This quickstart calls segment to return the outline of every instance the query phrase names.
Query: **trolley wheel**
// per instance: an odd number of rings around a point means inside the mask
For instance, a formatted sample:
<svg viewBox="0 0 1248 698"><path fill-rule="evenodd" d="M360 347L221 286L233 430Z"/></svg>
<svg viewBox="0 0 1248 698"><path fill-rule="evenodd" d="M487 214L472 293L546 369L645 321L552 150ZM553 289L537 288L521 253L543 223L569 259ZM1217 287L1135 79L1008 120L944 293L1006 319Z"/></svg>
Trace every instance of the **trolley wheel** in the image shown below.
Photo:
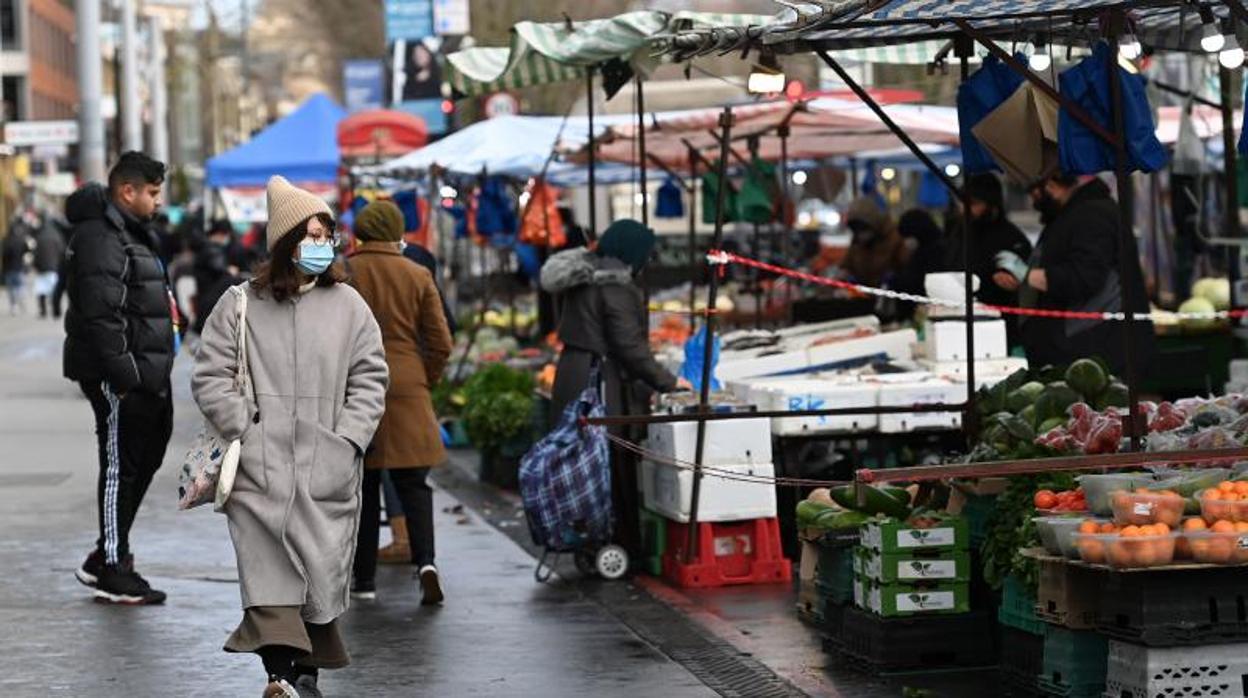
<svg viewBox="0 0 1248 698"><path fill-rule="evenodd" d="M595 556L591 550L581 549L575 552L573 556L576 568L580 574L589 577L597 572Z"/></svg>
<svg viewBox="0 0 1248 698"><path fill-rule="evenodd" d="M610 544L598 549L595 558L595 566L600 576L608 580L618 580L625 576L629 568L629 557L626 551L620 545Z"/></svg>

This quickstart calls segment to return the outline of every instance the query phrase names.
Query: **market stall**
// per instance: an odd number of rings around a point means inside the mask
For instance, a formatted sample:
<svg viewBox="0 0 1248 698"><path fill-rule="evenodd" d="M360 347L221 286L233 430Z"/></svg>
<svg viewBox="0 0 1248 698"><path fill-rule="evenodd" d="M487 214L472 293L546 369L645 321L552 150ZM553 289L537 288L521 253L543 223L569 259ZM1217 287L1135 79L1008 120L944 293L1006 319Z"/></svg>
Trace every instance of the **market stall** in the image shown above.
<svg viewBox="0 0 1248 698"><path fill-rule="evenodd" d="M234 222L262 222L268 218L263 188L272 175L282 175L296 185L332 200L336 194L341 155L337 140L337 126L346 116L346 112L327 95L318 93L308 98L292 113L268 126L245 143L208 160L206 164L206 190L218 194L230 218Z"/></svg>
<svg viewBox="0 0 1248 698"><path fill-rule="evenodd" d="M929 292L920 302L948 309L958 331L935 337L961 337L962 391L900 405L866 404L861 390L849 390L834 407L812 409L782 392L783 409L749 409L770 399L764 387L748 398L717 396L711 388L717 317L707 313L699 402L675 413L591 420L595 424L649 423L652 437L637 452L682 474L688 504L667 516L663 574L679 585L772 581L779 531L735 517L750 509L737 493L725 519L725 495L711 480L753 483L760 498L768 485L809 488L832 483L776 474L758 465L775 454L758 440L760 418L786 420L780 430L807 418L849 419L851 432L899 413L959 413L970 451L956 460L900 468L860 467L849 485L817 490L796 509L803 533L799 608L816 621L837 659L878 672L980 666L997 662L996 625L1007 627L998 661L1023 691L1063 695L1166 695L1239 686L1248 627L1242 620L1236 550L1244 532L1236 512L1247 487L1234 464L1246 458L1242 396L1157 402L1141 399L1143 381L1127 340L1124 375L1114 378L1093 356L1059 367L1027 367L991 381L981 368L981 351L993 342L983 311L1025 314L1026 308L984 307L973 302L969 267L960 299ZM807 7L767 27L696 31L663 39L666 50L684 58L705 51L813 50L957 197L963 191L840 66L830 49L934 39L952 41L966 79L975 43L1057 107L1064 125L1082 128L1081 152L1062 154L1067 173L1114 171L1123 219L1131 220L1129 173L1165 165L1146 161L1139 134L1143 125L1156 147L1155 123L1123 95L1141 91L1140 79L1119 67L1138 58L1140 42L1154 49L1201 52L1202 25L1234 47L1236 24L1248 16L1237 2L980 2L854 2ZM1037 34L1092 46L1101 70L1083 73L1103 98L1092 110L1062 81L1060 91L1001 48L1002 43ZM763 375L818 367L810 345L734 358L723 335L718 366ZM709 264L758 266L764 263L722 251L722 188ZM1178 321L1238 321L1243 312L1212 308L1178 315ZM736 122L730 109L719 120L720 165L728 159ZM1098 322L1137 323L1162 319L1157 313L1117 312L1090 316ZM714 549L723 538L748 538L751 545L727 555ZM1242 51L1221 57L1223 86L1242 59ZM1228 144L1232 106L1226 86L1220 109ZM773 265L773 270L812 284L829 280ZM1234 190L1233 149L1225 147L1227 191ZM718 274L712 274L706 308L716 308ZM668 446L669 423L681 425L679 447ZM1227 236L1238 236L1236 216L1225 215ZM1222 663L1206 672L1201 658L1215 656ZM1059 149L1072 143L1059 133L1053 141ZM1123 268L1139 262L1120 253Z"/></svg>

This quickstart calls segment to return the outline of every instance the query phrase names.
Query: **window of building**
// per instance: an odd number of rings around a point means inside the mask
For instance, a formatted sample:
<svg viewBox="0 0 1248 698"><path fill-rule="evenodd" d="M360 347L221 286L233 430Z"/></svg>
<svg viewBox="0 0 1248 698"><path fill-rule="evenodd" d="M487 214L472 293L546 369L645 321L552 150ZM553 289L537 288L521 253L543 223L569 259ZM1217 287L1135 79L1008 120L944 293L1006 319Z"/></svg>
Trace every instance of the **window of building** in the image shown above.
<svg viewBox="0 0 1248 698"><path fill-rule="evenodd" d="M0 41L3 45L4 50L15 50L21 48L21 43L18 28L18 0L0 0Z"/></svg>

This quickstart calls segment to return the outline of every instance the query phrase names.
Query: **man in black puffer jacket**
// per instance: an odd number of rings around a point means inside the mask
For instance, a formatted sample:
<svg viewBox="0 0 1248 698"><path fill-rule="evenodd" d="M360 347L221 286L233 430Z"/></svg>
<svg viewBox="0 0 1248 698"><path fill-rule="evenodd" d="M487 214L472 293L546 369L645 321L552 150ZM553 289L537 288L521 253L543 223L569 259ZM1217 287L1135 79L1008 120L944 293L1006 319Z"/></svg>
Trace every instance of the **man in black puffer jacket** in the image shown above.
<svg viewBox="0 0 1248 698"><path fill-rule="evenodd" d="M94 588L97 600L135 605L162 603L166 594L150 587L134 570L128 543L129 532L143 497L164 456L173 425L170 376L177 348L178 315L159 251L159 242L147 226L159 206L165 166L139 152L126 152L110 172L108 189L91 183L74 193L66 203L66 218L74 226L65 263L70 304L65 320L64 375L80 384L94 409L99 453L98 518L100 534L96 547L76 573L80 582Z"/></svg>

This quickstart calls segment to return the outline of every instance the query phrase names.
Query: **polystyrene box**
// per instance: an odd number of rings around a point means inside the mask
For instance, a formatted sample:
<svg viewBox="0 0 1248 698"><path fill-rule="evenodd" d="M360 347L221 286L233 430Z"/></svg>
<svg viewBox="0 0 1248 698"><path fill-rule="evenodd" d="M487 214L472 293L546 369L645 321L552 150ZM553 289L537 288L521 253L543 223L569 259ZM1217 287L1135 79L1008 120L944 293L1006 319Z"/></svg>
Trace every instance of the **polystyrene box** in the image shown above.
<svg viewBox="0 0 1248 698"><path fill-rule="evenodd" d="M860 407L876 407L878 400L878 385L848 378L844 379L803 379L770 381L756 384L751 391L751 401L764 411L787 411ZM777 435L798 435L837 432L874 431L878 426L878 416L873 414L833 415L772 418L772 432Z"/></svg>
<svg viewBox="0 0 1248 698"><path fill-rule="evenodd" d="M706 422L706 431L703 464L743 464L772 462L771 435L771 420L766 418L741 418ZM648 449L661 459L674 460L691 464L695 461L697 437L697 421L683 421L651 424L648 428Z"/></svg>
<svg viewBox="0 0 1248 698"><path fill-rule="evenodd" d="M1025 358L1009 357L997 359L981 359L974 362L977 384L982 385L986 379L991 385L1004 379L1019 370L1026 370L1029 365ZM940 362L927 360L919 362L924 368L937 376L965 382L968 366L964 358L960 361L944 361Z"/></svg>
<svg viewBox="0 0 1248 698"><path fill-rule="evenodd" d="M921 404L953 404L965 402L966 386L938 378L931 378L926 380L879 384L879 406L911 406ZM962 415L959 411L946 412L925 412L882 414L879 418L879 432L884 433L904 433L919 430L943 430L960 428Z"/></svg>
<svg viewBox="0 0 1248 698"><path fill-rule="evenodd" d="M712 471L704 471L699 494L698 521L717 522L776 517L777 513L775 487L770 481L756 482L718 477L715 471L736 475L750 475L774 478L774 466L770 463L751 464L723 465L708 466ZM672 520L684 523L689 522L692 498L693 472L689 469L643 459L641 478L643 500L646 507Z"/></svg>
<svg viewBox="0 0 1248 698"><path fill-rule="evenodd" d="M949 319L937 321L927 321L925 328L925 351L927 360L935 362L965 361L968 354L967 348L965 320ZM974 322L975 332L975 359L1001 359L1008 357L1008 347L1004 319L978 319Z"/></svg>

